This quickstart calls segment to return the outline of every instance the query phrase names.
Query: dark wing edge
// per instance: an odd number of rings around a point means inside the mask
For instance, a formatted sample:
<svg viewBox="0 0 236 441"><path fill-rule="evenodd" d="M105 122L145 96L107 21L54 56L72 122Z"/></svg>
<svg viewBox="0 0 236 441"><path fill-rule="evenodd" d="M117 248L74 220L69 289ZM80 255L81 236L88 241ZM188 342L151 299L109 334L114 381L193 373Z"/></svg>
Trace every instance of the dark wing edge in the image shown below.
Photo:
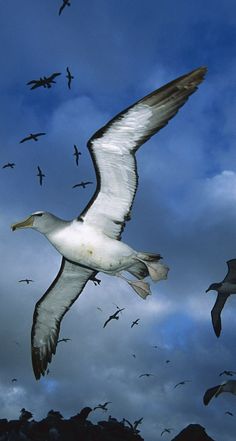
<svg viewBox="0 0 236 441"><path fill-rule="evenodd" d="M232 283L236 283L236 259L232 259L228 261L227 260L228 271L223 281L223 282L226 281Z"/></svg>
<svg viewBox="0 0 236 441"><path fill-rule="evenodd" d="M138 105L142 105L146 107L154 108L154 107L167 105L167 111L165 112L161 109L161 114L156 124L153 120L147 129L136 143L136 146L129 152L133 157L133 165L136 178L135 188L131 199L129 208L124 216L123 222L121 221L113 221L119 225L118 231L115 235L116 239L120 239L125 226L126 221L130 220L130 215L132 208L138 184L138 177L136 160L135 155L136 150L152 136L167 124L175 115L188 99L198 88L199 84L203 81L207 71L207 67L200 67L187 74L180 77L172 81L151 93L127 108L118 114L105 125L96 132L89 140L87 144L95 171L97 184L94 194L83 211L78 217L79 220L84 217L99 195L101 188L101 177L94 147L94 142L98 139L103 137L116 122L121 122L129 111Z"/></svg>
<svg viewBox="0 0 236 441"><path fill-rule="evenodd" d="M216 300L216 301L211 311L211 315L213 328L216 335L218 337L220 336L222 327L221 324L221 312L225 304L225 303L230 295L231 294L218 294Z"/></svg>
<svg viewBox="0 0 236 441"><path fill-rule="evenodd" d="M218 385L216 386L211 388L206 391L204 395L203 400L204 405L208 405L212 398L214 397L221 386L222 385Z"/></svg>
<svg viewBox="0 0 236 441"><path fill-rule="evenodd" d="M84 267L69 261L63 257L59 271L55 279L40 300L36 304L33 317L33 323L31 333L31 350L33 371L36 379L40 379L40 376L45 374L48 365L51 361L52 355L56 353L56 348L62 319L71 306L76 300L81 293L84 287L91 276L95 276L98 272L88 268Z"/></svg>

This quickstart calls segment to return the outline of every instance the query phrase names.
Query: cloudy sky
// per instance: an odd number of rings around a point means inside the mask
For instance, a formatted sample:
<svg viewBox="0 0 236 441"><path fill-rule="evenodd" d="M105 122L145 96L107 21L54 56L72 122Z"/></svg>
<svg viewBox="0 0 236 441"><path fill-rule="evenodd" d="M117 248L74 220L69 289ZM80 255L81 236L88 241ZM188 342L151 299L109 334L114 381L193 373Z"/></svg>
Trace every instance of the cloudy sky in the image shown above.
<svg viewBox="0 0 236 441"><path fill-rule="evenodd" d="M210 312L215 300L215 292L204 293L210 283L223 280L227 270L226 261L236 257L236 221L235 40L236 9L234 0L164 0L72 0L59 17L60 0L14 0L7 2L1 0L0 29L1 66L0 73L0 126L1 144L0 183L1 297L0 320L0 417L17 418L22 406L33 412L35 419L41 419L50 409L59 410L66 418L85 407L111 400L107 414L97 410L90 416L93 423L110 415L119 419L126 418L131 421L143 417L141 433L146 441L159 440L161 431L166 427L174 428L171 435L166 434L161 438L171 439L189 423L200 423L216 441L235 441L236 419L224 414L235 409L236 397L224 394L205 407L202 401L204 391L226 379L218 374L225 369L236 370L235 347L236 322L235 317L236 300L233 295L224 307L222 336L217 340L212 328ZM117 113L156 88L201 65L209 67L205 81L169 125L142 147L138 153L139 184L131 219L123 234L123 240L136 249L160 253L170 268L168 280L152 286L152 295L144 302L121 280L101 275L102 285L95 287L91 281L63 320L60 336L71 338L70 342L60 344L50 366L50 374L38 382L33 377L30 353L30 335L34 306L57 274L61 258L44 237L31 230L10 231L10 225L37 210L47 210L65 219L72 219L80 213L95 190L95 174L86 143L91 135ZM27 81L61 71L52 88L32 90L26 85ZM125 308L118 322L113 321L103 330L103 323L116 309L115 304ZM18 143L23 138L34 131L47 133L38 142ZM75 77L70 91L67 86L66 73L67 65ZM75 163L72 152L75 143L81 152L79 168ZM82 180L91 180L94 184L84 189L71 187ZM38 165L46 175L42 188L36 178ZM26 277L35 280L29 287L17 281ZM15 169L1 169L7 162L15 162ZM174 385L183 379L192 381L175 389ZM131 329L130 324L139 317L139 325ZM145 371L156 376L138 378Z"/></svg>

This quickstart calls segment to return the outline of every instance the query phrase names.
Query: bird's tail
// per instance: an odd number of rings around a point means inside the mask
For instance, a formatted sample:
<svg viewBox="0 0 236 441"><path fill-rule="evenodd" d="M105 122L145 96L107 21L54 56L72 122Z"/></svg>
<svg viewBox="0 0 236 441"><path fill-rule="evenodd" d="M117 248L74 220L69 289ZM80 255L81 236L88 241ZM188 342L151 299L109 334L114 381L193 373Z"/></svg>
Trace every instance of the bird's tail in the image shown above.
<svg viewBox="0 0 236 441"><path fill-rule="evenodd" d="M142 252L138 252L135 258L138 262L131 267L129 271L131 274L135 275L139 278L143 278L143 273L145 278L148 274L152 280L156 282L165 278L166 280L169 269L168 267L160 262L161 256L157 254Z"/></svg>

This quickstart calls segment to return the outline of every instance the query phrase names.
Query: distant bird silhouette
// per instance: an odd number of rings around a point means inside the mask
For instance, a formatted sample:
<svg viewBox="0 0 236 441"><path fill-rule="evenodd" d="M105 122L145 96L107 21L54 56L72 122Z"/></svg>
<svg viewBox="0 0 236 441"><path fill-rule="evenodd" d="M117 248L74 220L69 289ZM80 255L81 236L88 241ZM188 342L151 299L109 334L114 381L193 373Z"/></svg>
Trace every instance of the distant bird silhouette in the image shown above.
<svg viewBox="0 0 236 441"><path fill-rule="evenodd" d="M232 416L233 416L233 413L229 411L226 411L225 414Z"/></svg>
<svg viewBox="0 0 236 441"><path fill-rule="evenodd" d="M13 383L18 381L17 378L14 378L10 381Z"/></svg>
<svg viewBox="0 0 236 441"><path fill-rule="evenodd" d="M27 285L31 283L32 282L34 282L34 280L30 279L25 278L27 279L22 279L18 281L19 283L23 282L27 284Z"/></svg>
<svg viewBox="0 0 236 441"><path fill-rule="evenodd" d="M221 376L223 375L232 376L236 374L236 371L226 370L223 371L218 375Z"/></svg>
<svg viewBox="0 0 236 441"><path fill-rule="evenodd" d="M63 3L59 10L59 14L60 16L62 12L66 6L71 6L70 0L63 0Z"/></svg>
<svg viewBox="0 0 236 441"><path fill-rule="evenodd" d="M170 360L166 360L165 363L168 364L170 363Z"/></svg>
<svg viewBox="0 0 236 441"><path fill-rule="evenodd" d="M102 312L102 309L99 307L97 307L98 310Z"/></svg>
<svg viewBox="0 0 236 441"><path fill-rule="evenodd" d="M136 355L134 354L132 354L133 358L136 358Z"/></svg>
<svg viewBox="0 0 236 441"><path fill-rule="evenodd" d="M118 320L119 318L118 314L126 308L121 308L123 309L118 309L114 314L109 317L105 323L104 322L103 328L105 328L109 322L113 319Z"/></svg>
<svg viewBox="0 0 236 441"><path fill-rule="evenodd" d="M144 418L140 418L140 419L135 421L132 425L132 423L130 423L130 421L124 418L123 417L123 422L126 422L134 433L140 432L138 431L137 430L138 425L140 425L142 423L143 419Z"/></svg>
<svg viewBox="0 0 236 441"><path fill-rule="evenodd" d="M82 181L79 183L74 185L72 188L81 187L85 189L87 185L92 184L93 184L93 182L87 181L86 182Z"/></svg>
<svg viewBox="0 0 236 441"><path fill-rule="evenodd" d="M146 376L146 377L155 376L154 374L149 373L146 373L139 375L139 378Z"/></svg>
<svg viewBox="0 0 236 441"><path fill-rule="evenodd" d="M33 85L31 88L31 90L33 90L40 87L49 88L51 88L51 85L56 83L56 81L54 81L57 76L61 75L61 73L60 73L56 72L58 73L53 73L53 74L47 77L46 76L42 77L41 77L37 80L32 80L25 84L29 85Z"/></svg>
<svg viewBox="0 0 236 441"><path fill-rule="evenodd" d="M40 187L41 185L42 187L43 179L45 176L41 170L39 166L37 168L38 170L38 174L37 175L39 178Z"/></svg>
<svg viewBox="0 0 236 441"><path fill-rule="evenodd" d="M232 259L227 262L228 270L227 274L222 282L214 283L210 285L206 292L213 290L217 291L217 296L216 301L213 308L211 312L212 322L213 328L216 335L218 338L220 336L222 327L221 326L221 312L228 298L232 294L236 294L236 259Z"/></svg>
<svg viewBox="0 0 236 441"><path fill-rule="evenodd" d="M73 78L74 80L74 77L71 73L68 67L67 68L67 73L66 77L68 80L68 88L71 89L71 82Z"/></svg>
<svg viewBox="0 0 236 441"><path fill-rule="evenodd" d="M8 163L2 166L3 169L8 168L14 169L13 168L15 167L15 163Z"/></svg>
<svg viewBox="0 0 236 441"><path fill-rule="evenodd" d="M74 145L74 154L73 154L75 157L77 167L79 162L79 157L81 154L81 153L78 149L76 145Z"/></svg>
<svg viewBox="0 0 236 441"><path fill-rule="evenodd" d="M67 342L72 340L69 338L63 338L59 340L58 340L57 344L61 342Z"/></svg>
<svg viewBox="0 0 236 441"><path fill-rule="evenodd" d="M102 280L95 277L96 276L91 276L89 280L91 280L94 284L95 286L100 285L101 281Z"/></svg>
<svg viewBox="0 0 236 441"><path fill-rule="evenodd" d="M170 428L166 428L161 432L161 436L165 433L172 433L170 432L175 429Z"/></svg>
<svg viewBox="0 0 236 441"><path fill-rule="evenodd" d="M175 388L181 385L183 385L187 383L187 382L191 382L191 380L185 380L183 381L182 381L176 384L173 388Z"/></svg>
<svg viewBox="0 0 236 441"><path fill-rule="evenodd" d="M108 402L110 401L106 402L103 404L99 404L95 407L94 408L93 410L100 409L105 411L109 410L107 408L108 403L109 404L113 402Z"/></svg>
<svg viewBox="0 0 236 441"><path fill-rule="evenodd" d="M31 133L30 135L24 138L19 142L22 143L23 143L30 140L38 141L38 137L45 135L47 134L45 133L39 133L33 134Z"/></svg>
<svg viewBox="0 0 236 441"><path fill-rule="evenodd" d="M160 347L156 345L151 346L156 349L158 349Z"/></svg>
<svg viewBox="0 0 236 441"><path fill-rule="evenodd" d="M210 402L213 397L218 397L220 393L226 392L233 393L231 394L236 395L236 380L229 380L219 385L218 385L207 390L204 395L203 400L203 401L206 406Z"/></svg>
<svg viewBox="0 0 236 441"><path fill-rule="evenodd" d="M132 322L131 327L131 328L135 326L133 325L138 325L138 323L140 319L139 317L137 320L136 318L136 320Z"/></svg>

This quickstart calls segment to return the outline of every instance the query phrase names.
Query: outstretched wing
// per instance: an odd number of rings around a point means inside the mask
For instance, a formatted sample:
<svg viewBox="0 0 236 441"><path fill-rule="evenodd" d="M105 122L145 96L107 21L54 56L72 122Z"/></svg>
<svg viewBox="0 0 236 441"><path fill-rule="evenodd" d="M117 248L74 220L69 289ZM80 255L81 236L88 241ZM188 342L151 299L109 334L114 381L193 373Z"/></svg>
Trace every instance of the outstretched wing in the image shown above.
<svg viewBox="0 0 236 441"><path fill-rule="evenodd" d="M119 114L92 136L88 143L88 147L95 167L97 179L97 188L90 202L80 216L84 221L93 224L109 237L119 239L123 230L125 223L129 218L138 182L135 153L138 148L152 136L168 123L184 104L190 95L196 91L198 86L203 80L207 68L201 67L171 82L150 94Z"/></svg>
<svg viewBox="0 0 236 441"><path fill-rule="evenodd" d="M205 405L208 405L212 398L214 397L221 387L221 385L217 385L217 386L211 388L206 391L203 398L203 401Z"/></svg>
<svg viewBox="0 0 236 441"><path fill-rule="evenodd" d="M221 326L221 312L224 306L226 301L230 294L218 294L213 308L212 309L211 314L214 331L217 337L219 337L221 332L222 327Z"/></svg>
<svg viewBox="0 0 236 441"><path fill-rule="evenodd" d="M63 317L80 294L89 279L97 274L98 272L71 262L67 260L63 257L60 269L57 276L42 298L37 302L34 313L31 336L32 362L34 373L37 380L42 375L44 375L47 368L48 363L50 363L52 358L52 354L55 354L60 328L60 324Z"/></svg>
<svg viewBox="0 0 236 441"><path fill-rule="evenodd" d="M227 282L232 284L236 284L236 259L232 259L228 261L227 262L228 270L227 274L224 279L223 282Z"/></svg>

